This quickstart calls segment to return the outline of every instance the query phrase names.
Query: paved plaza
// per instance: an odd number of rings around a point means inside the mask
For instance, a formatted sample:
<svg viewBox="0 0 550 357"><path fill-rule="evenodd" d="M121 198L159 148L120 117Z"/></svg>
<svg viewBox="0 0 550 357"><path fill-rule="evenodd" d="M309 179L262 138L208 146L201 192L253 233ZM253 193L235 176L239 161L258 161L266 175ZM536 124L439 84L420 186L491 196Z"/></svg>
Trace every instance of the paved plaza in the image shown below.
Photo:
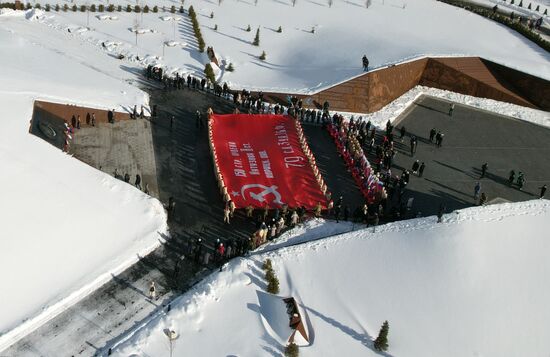
<svg viewBox="0 0 550 357"><path fill-rule="evenodd" d="M474 205L474 185L479 181L481 185L481 192L485 192L489 201L499 198L509 201L522 201L538 198L542 184L550 184L550 129L523 121L456 104L452 117L448 115L449 102L429 97L421 97L397 122L395 136L398 137L398 128L405 126L407 134L402 144L396 138L398 150L392 171L399 176L404 168L410 170L415 160L426 163L426 168L422 178L412 175L405 196L414 198L413 213L421 212L422 216L433 215L437 213L440 203L446 204L447 212ZM511 170L521 171L525 174L526 182L522 192L515 185L511 188L508 184L508 177ZM429 141L429 132L433 127L445 134L442 147L438 148ZM418 146L415 156L410 156L409 135L415 135L418 139ZM489 165L485 178L480 178L481 167L485 161Z"/></svg>
<svg viewBox="0 0 550 357"><path fill-rule="evenodd" d="M192 251L194 242L201 237L204 251L213 252L217 239L227 242L247 239L256 228L256 222L248 221L240 211L228 226L223 224L223 204L214 176L204 114L209 106L217 113L231 113L234 108L231 102L208 93L192 90L166 90L150 87L151 103L158 105L158 118L130 120L115 124L102 123L95 128L83 128L76 136L72 150L76 157L110 174L117 168L124 173L142 172L143 179L154 185L154 195L165 203L172 196L176 203L174 218L169 222L172 239L81 301L27 336L2 354L9 356L57 356L60 349L68 356L103 355L116 339L165 307L172 297L186 290L207 273L218 268L216 263L205 265L194 261ZM399 176L403 169L410 169L415 159L427 163L423 178L412 176L404 198L414 198L413 206L407 217L435 215L441 202L447 206L447 212L474 205L473 188L478 180L489 199L516 201L537 198L541 184L550 182L550 129L456 104L452 117L448 115L449 102L423 96L397 120L396 137L399 127L406 126L407 134L402 143L397 139L397 153L392 171ZM323 176L334 198L342 195L351 212L364 202L329 134L318 125L304 124L304 130ZM507 180L510 169L524 172L527 181L523 191L508 186ZM34 120L30 131L61 148L61 143L47 136L48 130ZM442 147L438 148L427 139L432 126L445 134ZM161 296L157 301L147 300L145 290L151 280L156 282ZM419 143L415 156L409 154L409 135L417 135ZM62 129L63 124L58 118L50 118L51 128ZM485 161L489 168L485 178L480 179L480 168ZM197 125L196 110L203 113L204 126Z"/></svg>

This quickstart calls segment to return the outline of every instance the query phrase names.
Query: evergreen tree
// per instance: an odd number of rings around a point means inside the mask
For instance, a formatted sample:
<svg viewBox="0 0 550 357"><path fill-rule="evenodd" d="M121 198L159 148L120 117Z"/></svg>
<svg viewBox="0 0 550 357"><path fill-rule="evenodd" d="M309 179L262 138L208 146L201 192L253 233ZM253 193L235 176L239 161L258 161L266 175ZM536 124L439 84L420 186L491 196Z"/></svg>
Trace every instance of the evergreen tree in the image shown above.
<svg viewBox="0 0 550 357"><path fill-rule="evenodd" d="M48 12L51 10L51 6L48 4L46 4L45 7L45 11Z"/></svg>
<svg viewBox="0 0 550 357"><path fill-rule="evenodd" d="M158 7L159 6L155 5L152 10L154 14L155 13L158 13Z"/></svg>
<svg viewBox="0 0 550 357"><path fill-rule="evenodd" d="M259 59L263 61L264 60L266 59L266 54L264 50L261 55L260 54Z"/></svg>
<svg viewBox="0 0 550 357"><path fill-rule="evenodd" d="M297 345L293 342L292 342L285 347L285 349L284 353L285 357L298 357L299 355L299 350Z"/></svg>
<svg viewBox="0 0 550 357"><path fill-rule="evenodd" d="M520 2L518 6L521 7L523 6L523 0L520 0Z"/></svg>
<svg viewBox="0 0 550 357"><path fill-rule="evenodd" d="M280 25L277 30L278 33L282 33L282 28Z"/></svg>
<svg viewBox="0 0 550 357"><path fill-rule="evenodd" d="M145 5L143 9L144 14L145 13L149 13L150 9L148 5Z"/></svg>
<svg viewBox="0 0 550 357"><path fill-rule="evenodd" d="M530 11L531 9L531 3L529 3L528 8Z"/></svg>
<svg viewBox="0 0 550 357"><path fill-rule="evenodd" d="M88 9L86 9L86 5L81 5L80 7L80 11L83 12L84 12Z"/></svg>
<svg viewBox="0 0 550 357"><path fill-rule="evenodd" d="M96 8L95 4L92 4L90 7L90 11L92 12L96 12Z"/></svg>
<svg viewBox="0 0 550 357"><path fill-rule="evenodd" d="M246 29L247 32L250 32L251 31L251 27L249 24Z"/></svg>
<svg viewBox="0 0 550 357"><path fill-rule="evenodd" d="M256 32L255 39L254 37L253 44L255 46L259 46L260 42L260 29L258 28Z"/></svg>
<svg viewBox="0 0 550 357"><path fill-rule="evenodd" d="M279 292L279 281L273 270L267 270L265 276L266 279L268 283L266 291L272 294L278 294Z"/></svg>
<svg viewBox="0 0 550 357"><path fill-rule="evenodd" d="M217 31L218 30L218 26L219 25L215 24L214 29L214 31Z"/></svg>
<svg viewBox="0 0 550 357"><path fill-rule="evenodd" d="M60 7L57 3L55 6L55 10L56 12L60 11Z"/></svg>
<svg viewBox="0 0 550 357"><path fill-rule="evenodd" d="M272 270L272 263L271 258L270 260L269 258L265 260L262 266L263 271Z"/></svg>
<svg viewBox="0 0 550 357"><path fill-rule="evenodd" d="M512 4L513 5L515 1L516 0L511 0L510 4Z"/></svg>
<svg viewBox="0 0 550 357"><path fill-rule="evenodd" d="M539 6L538 4L535 10L535 11L539 12L540 8L540 4Z"/></svg>
<svg viewBox="0 0 550 357"><path fill-rule="evenodd" d="M72 9L73 12L76 12L77 10L77 5L75 4L73 4Z"/></svg>
<svg viewBox="0 0 550 357"><path fill-rule="evenodd" d="M383 323L378 336L375 340L374 343L374 348L378 351L386 351L388 348L388 340L389 324L387 320Z"/></svg>
<svg viewBox="0 0 550 357"><path fill-rule="evenodd" d="M139 13L141 12L141 9L139 5L135 5L134 10L134 12Z"/></svg>
<svg viewBox="0 0 550 357"><path fill-rule="evenodd" d="M117 8L117 12L122 12L122 5L118 5Z"/></svg>
<svg viewBox="0 0 550 357"><path fill-rule="evenodd" d="M210 17L211 19L214 18L214 12L211 12Z"/></svg>
<svg viewBox="0 0 550 357"><path fill-rule="evenodd" d="M204 72L206 77L211 83L215 84L216 82L215 75L212 67L210 63L207 63L205 66Z"/></svg>
<svg viewBox="0 0 550 357"><path fill-rule="evenodd" d="M184 5L180 6L179 12L183 14L185 13L185 10L183 6Z"/></svg>
<svg viewBox="0 0 550 357"><path fill-rule="evenodd" d="M176 12L176 8L173 4L170 9L171 14L172 13L175 13Z"/></svg>
<svg viewBox="0 0 550 357"><path fill-rule="evenodd" d="M226 70L230 72L233 72L235 70L233 65L234 64L230 63Z"/></svg>
<svg viewBox="0 0 550 357"><path fill-rule="evenodd" d="M65 12L69 9L68 4L64 4L62 10Z"/></svg>
<svg viewBox="0 0 550 357"><path fill-rule="evenodd" d="M545 15L547 15L547 9L545 9L544 14Z"/></svg>
<svg viewBox="0 0 550 357"><path fill-rule="evenodd" d="M132 6L128 4L126 8L126 12L132 12Z"/></svg>
<svg viewBox="0 0 550 357"><path fill-rule="evenodd" d="M105 8L103 4L100 4L98 7L98 11L102 13L103 12L105 11Z"/></svg>

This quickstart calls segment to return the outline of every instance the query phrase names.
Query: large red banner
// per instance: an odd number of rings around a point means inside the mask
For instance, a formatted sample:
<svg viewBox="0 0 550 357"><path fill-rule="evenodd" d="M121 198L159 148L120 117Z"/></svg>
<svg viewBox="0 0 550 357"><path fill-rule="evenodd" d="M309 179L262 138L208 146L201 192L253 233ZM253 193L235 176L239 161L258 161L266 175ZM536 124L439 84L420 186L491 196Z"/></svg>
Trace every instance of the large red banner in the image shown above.
<svg viewBox="0 0 550 357"><path fill-rule="evenodd" d="M215 150L218 167L230 197L238 209L250 205L263 208L267 204L270 208L281 207L284 203L291 207L304 206L311 209L319 202L325 208L326 199L321 189L308 159L302 148L294 119L288 116L278 115L260 115L232 114L228 115L211 115L211 137Z"/></svg>

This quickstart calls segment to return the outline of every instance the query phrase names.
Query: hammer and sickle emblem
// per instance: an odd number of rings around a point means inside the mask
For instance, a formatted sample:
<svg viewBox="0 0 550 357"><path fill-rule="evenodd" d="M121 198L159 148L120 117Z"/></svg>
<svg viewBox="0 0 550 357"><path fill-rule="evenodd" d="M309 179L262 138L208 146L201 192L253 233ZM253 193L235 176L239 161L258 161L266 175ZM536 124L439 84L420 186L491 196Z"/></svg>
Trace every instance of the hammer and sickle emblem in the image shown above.
<svg viewBox="0 0 550 357"><path fill-rule="evenodd" d="M268 187L260 184L250 184L242 186L241 191L241 195L245 198L245 192L250 189L256 188L260 188L264 190L257 193L253 192L249 192L250 197L255 200L259 202L266 202L265 196L271 194L276 198L272 202L282 205L284 203L280 200L282 198L280 194L277 190L277 186L273 185Z"/></svg>

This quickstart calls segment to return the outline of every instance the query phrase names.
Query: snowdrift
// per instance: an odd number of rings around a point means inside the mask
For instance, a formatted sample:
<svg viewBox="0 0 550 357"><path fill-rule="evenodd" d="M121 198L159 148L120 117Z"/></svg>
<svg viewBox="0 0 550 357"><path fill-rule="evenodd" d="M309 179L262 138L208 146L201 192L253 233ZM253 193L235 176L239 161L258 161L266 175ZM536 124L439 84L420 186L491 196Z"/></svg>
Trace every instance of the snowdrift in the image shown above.
<svg viewBox="0 0 550 357"><path fill-rule="evenodd" d="M379 356L373 349L373 342L384 320L389 320L389 354L396 356L544 356L549 349L550 311L547 306L550 296L550 287L547 283L550 272L548 231L550 227L550 200L537 200L527 202L470 208L444 216L443 223L437 224L435 216L380 226L375 233L366 229L232 261L222 272L213 274L193 290L183 295L173 303L171 312L158 316L123 339L116 350L115 356L136 356L161 355L166 345L163 329L168 328L177 332L180 336L173 350L182 355L230 355L249 356L282 353L283 347L278 335L284 334L284 318L275 311L272 295L266 294L261 263L269 257L281 283L281 296L295 296L308 316L308 327L313 332L310 346L300 348L300 356ZM334 223L325 223L326 230L333 230Z"/></svg>

